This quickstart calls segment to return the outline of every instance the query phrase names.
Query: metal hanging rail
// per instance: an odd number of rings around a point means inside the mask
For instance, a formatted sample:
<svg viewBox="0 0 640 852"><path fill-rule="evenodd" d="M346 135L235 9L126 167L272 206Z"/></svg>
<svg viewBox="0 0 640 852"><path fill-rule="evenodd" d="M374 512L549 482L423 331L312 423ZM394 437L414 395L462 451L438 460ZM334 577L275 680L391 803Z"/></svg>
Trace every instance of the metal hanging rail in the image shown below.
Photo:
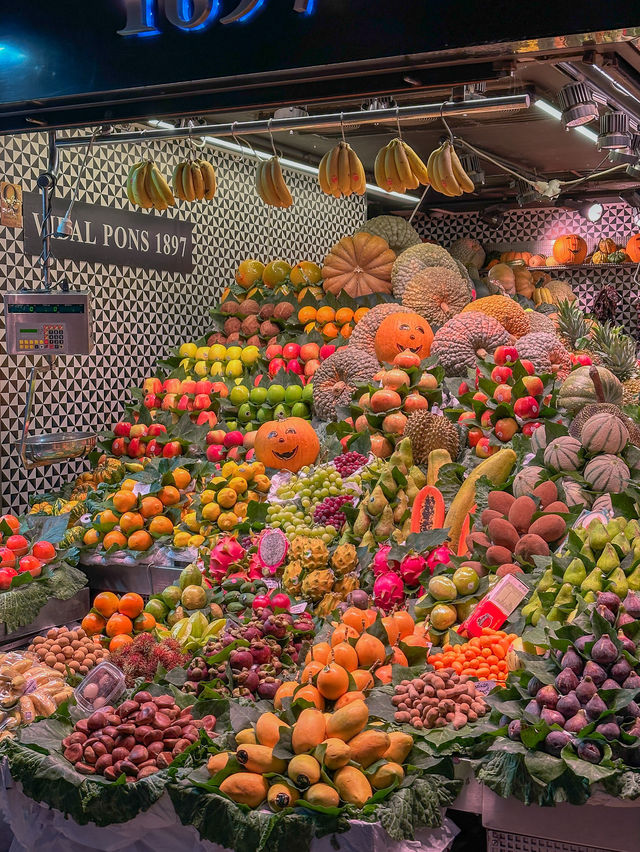
<svg viewBox="0 0 640 852"><path fill-rule="evenodd" d="M58 148L74 148L92 145L110 145L168 139L176 139L207 135L218 137L241 136L270 132L281 132L338 128L342 125L356 124L390 124L409 120L489 114L524 109L530 107L530 96L526 93L467 101L449 101L440 103L366 111L362 110L311 116L204 125L193 127L167 128L110 134L90 135L57 139Z"/></svg>

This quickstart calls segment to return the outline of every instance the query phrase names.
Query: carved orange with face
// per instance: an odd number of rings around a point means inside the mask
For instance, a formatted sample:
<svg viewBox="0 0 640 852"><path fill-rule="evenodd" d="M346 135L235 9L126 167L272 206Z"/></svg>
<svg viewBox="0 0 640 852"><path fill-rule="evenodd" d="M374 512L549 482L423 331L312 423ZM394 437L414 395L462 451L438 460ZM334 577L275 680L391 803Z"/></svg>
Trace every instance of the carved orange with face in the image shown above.
<svg viewBox="0 0 640 852"><path fill-rule="evenodd" d="M319 439L309 422L297 417L291 417L279 420L266 422L259 429L256 436L254 446L256 459L267 467L275 469L289 470L295 473L304 466L313 464L316 460L319 452Z"/></svg>
<svg viewBox="0 0 640 852"><path fill-rule="evenodd" d="M387 316L381 323L375 336L375 349L376 355L381 362L392 363L398 354L407 350L418 355L421 360L429 355L434 335L430 326L426 320L415 312L399 312Z"/></svg>

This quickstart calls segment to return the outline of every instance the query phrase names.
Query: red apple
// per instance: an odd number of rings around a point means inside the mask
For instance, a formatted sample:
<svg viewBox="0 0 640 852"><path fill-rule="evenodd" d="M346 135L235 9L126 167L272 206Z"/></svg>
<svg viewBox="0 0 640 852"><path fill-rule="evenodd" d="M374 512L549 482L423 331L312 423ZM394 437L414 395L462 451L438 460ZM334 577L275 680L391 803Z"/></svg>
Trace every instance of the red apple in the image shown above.
<svg viewBox="0 0 640 852"><path fill-rule="evenodd" d="M515 415L523 419L531 419L537 416L540 410L540 403L532 396L527 396L516 400L513 407Z"/></svg>
<svg viewBox="0 0 640 852"><path fill-rule="evenodd" d="M167 393L162 401L161 408L164 410L169 410L177 407L178 397L176 393Z"/></svg>
<svg viewBox="0 0 640 852"><path fill-rule="evenodd" d="M148 427L143 424L136 424L131 427L129 437L133 439L134 438L145 437L148 433Z"/></svg>
<svg viewBox="0 0 640 852"><path fill-rule="evenodd" d="M475 448L476 456L480 458L487 458L497 452L498 448L499 447L490 445L489 438L483 436L478 442Z"/></svg>
<svg viewBox="0 0 640 852"><path fill-rule="evenodd" d="M494 353L494 359L496 364L501 366L507 364L511 364L518 360L518 350L513 346L499 346Z"/></svg>
<svg viewBox="0 0 640 852"><path fill-rule="evenodd" d="M480 420L481 426L484 428L490 428L492 424L491 416L492 417L492 410L487 410L482 413Z"/></svg>
<svg viewBox="0 0 640 852"><path fill-rule="evenodd" d="M152 423L148 428L147 435L151 437L156 437L159 435L167 432L166 428L163 424L159 423Z"/></svg>
<svg viewBox="0 0 640 852"><path fill-rule="evenodd" d="M305 362L318 359L320 354L320 348L318 344L313 342L307 343L300 346L299 356L302 361Z"/></svg>
<svg viewBox="0 0 640 852"><path fill-rule="evenodd" d="M208 394L202 393L196 395L193 404L193 408L196 410L204 410L208 409L211 404L211 400Z"/></svg>
<svg viewBox="0 0 640 852"><path fill-rule="evenodd" d="M270 361L277 357L282 355L283 351L283 347L278 344L270 344L265 351L265 356L268 361Z"/></svg>
<svg viewBox="0 0 640 852"><path fill-rule="evenodd" d="M191 398L185 394L183 394L178 401L177 408L180 410L189 411L193 410L193 400L189 399Z"/></svg>
<svg viewBox="0 0 640 852"><path fill-rule="evenodd" d="M47 541L36 541L32 548L32 555L44 563L48 563L52 561L56 558L56 551L54 545Z"/></svg>
<svg viewBox="0 0 640 852"><path fill-rule="evenodd" d="M493 394L493 398L496 402L501 403L510 403L512 395L512 390L510 385L504 384L500 384L494 389Z"/></svg>
<svg viewBox="0 0 640 852"><path fill-rule="evenodd" d="M522 381L530 396L537 396L543 393L544 387L542 380L537 376L532 376L528 375L523 377Z"/></svg>
<svg viewBox="0 0 640 852"><path fill-rule="evenodd" d="M116 423L113 430L115 435L118 437L128 437L130 433L132 426L130 422L120 422Z"/></svg>
<svg viewBox="0 0 640 852"><path fill-rule="evenodd" d="M591 366L593 363L591 357L585 354L581 354L576 356L575 355L575 359L578 364L582 366Z"/></svg>
<svg viewBox="0 0 640 852"><path fill-rule="evenodd" d="M218 393L221 397L226 398L229 394L229 390L226 385L222 382L214 382L212 386L212 393Z"/></svg>
<svg viewBox="0 0 640 852"><path fill-rule="evenodd" d="M161 406L162 400L157 396L153 394L148 394L144 397L143 404L146 408L150 410L154 410Z"/></svg>
<svg viewBox="0 0 640 852"><path fill-rule="evenodd" d="M183 394L196 394L196 381L192 379L186 379L181 382L180 391Z"/></svg>
<svg viewBox="0 0 640 852"><path fill-rule="evenodd" d="M520 362L523 367L529 375L534 375L535 371L535 367L531 361L524 359L523 358Z"/></svg>
<svg viewBox="0 0 640 852"><path fill-rule="evenodd" d="M139 458L145 455L145 445L141 440L137 437L130 440L127 450L127 455L132 458Z"/></svg>
<svg viewBox="0 0 640 852"><path fill-rule="evenodd" d="M472 399L485 403L488 401L488 396L484 393L480 391L478 391L473 395Z"/></svg>
<svg viewBox="0 0 640 852"><path fill-rule="evenodd" d="M205 380L201 380L196 383L196 387L195 394L210 394L212 390L212 382Z"/></svg>
<svg viewBox="0 0 640 852"><path fill-rule="evenodd" d="M324 360L334 353L337 347L333 344L325 344L320 347L320 359Z"/></svg>
<svg viewBox="0 0 640 852"><path fill-rule="evenodd" d="M512 369L507 366L495 366L491 373L491 380L499 384L503 384L508 382L508 379L510 379L513 373Z"/></svg>
<svg viewBox="0 0 640 852"><path fill-rule="evenodd" d="M274 376L282 369L286 371L287 367L286 362L281 358L277 357L269 362L269 375Z"/></svg>
<svg viewBox="0 0 640 852"><path fill-rule="evenodd" d="M211 440L207 440L207 443L212 444L223 444L226 433L224 429L217 429L210 432Z"/></svg>
<svg viewBox="0 0 640 852"><path fill-rule="evenodd" d="M254 387L258 387L263 377L263 374L259 374L255 377L254 382Z"/></svg>
<svg viewBox="0 0 640 852"><path fill-rule="evenodd" d="M238 430L234 430L229 432L225 434L223 441L224 446L228 448L236 446L242 446L244 438L242 433Z"/></svg>
<svg viewBox="0 0 640 852"><path fill-rule="evenodd" d="M304 362L304 376L308 378L313 376L320 365L320 361L317 359L312 359Z"/></svg>
<svg viewBox="0 0 640 852"><path fill-rule="evenodd" d="M12 550L5 546L0 546L0 568L13 568L16 563L16 553Z"/></svg>
<svg viewBox="0 0 640 852"><path fill-rule="evenodd" d="M145 393L152 394L157 394L162 393L163 389L163 385L159 378L154 377L150 377L145 379L143 385L143 389Z"/></svg>
<svg viewBox="0 0 640 852"><path fill-rule="evenodd" d="M458 423L463 423L467 420L475 420L476 416L474 412L470 411L465 411L460 414L458 418Z"/></svg>
<svg viewBox="0 0 640 852"><path fill-rule="evenodd" d="M529 421L522 426L522 433L530 438L534 431L542 425L541 421Z"/></svg>
<svg viewBox="0 0 640 852"><path fill-rule="evenodd" d="M296 343L288 343L283 346L282 351L282 355L286 360L295 359L299 357L301 349L300 345Z"/></svg>
<svg viewBox="0 0 640 852"><path fill-rule="evenodd" d="M146 444L145 451L145 455L148 457L162 456L163 449L156 439L154 438Z"/></svg>
<svg viewBox="0 0 640 852"><path fill-rule="evenodd" d="M162 453L163 457L166 458L175 457L181 455L182 451L182 446L180 442L176 440L171 441L164 445Z"/></svg>
<svg viewBox="0 0 640 852"><path fill-rule="evenodd" d="M466 381L459 384L458 393L459 396L469 392L470 388Z"/></svg>
<svg viewBox="0 0 640 852"><path fill-rule="evenodd" d="M14 568L10 567L5 567L0 569L0 590L5 590L9 589L13 578L18 572Z"/></svg>
<svg viewBox="0 0 640 852"><path fill-rule="evenodd" d="M296 359L292 359L287 362L286 370L298 374L302 374L303 368L300 362Z"/></svg>
<svg viewBox="0 0 640 852"><path fill-rule="evenodd" d="M255 448L251 448L246 452L245 457L245 462L249 462L253 460L255 456Z"/></svg>
<svg viewBox="0 0 640 852"><path fill-rule="evenodd" d="M163 387L165 392L172 393L176 394L181 392L181 381L176 378L164 380Z"/></svg>
<svg viewBox="0 0 640 852"><path fill-rule="evenodd" d="M33 555L25 555L19 561L18 573L22 573L26 572L30 573L32 577L36 578L41 575L43 563Z"/></svg>
<svg viewBox="0 0 640 852"><path fill-rule="evenodd" d="M114 456L119 457L123 456L127 452L128 440L125 438L122 437L114 439L111 446L111 451Z"/></svg>
<svg viewBox="0 0 640 852"><path fill-rule="evenodd" d="M472 427L474 428L470 428L467 434L467 439L470 447L474 447L478 444L479 440L484 437L483 433L481 429L477 427Z"/></svg>
<svg viewBox="0 0 640 852"><path fill-rule="evenodd" d="M216 425L217 421L217 417L214 411L200 411L197 417L196 421L197 425L201 425L206 424L211 427Z"/></svg>
<svg viewBox="0 0 640 852"><path fill-rule="evenodd" d="M227 455L227 459L232 460L237 460L240 458L241 448L238 446L234 446L228 450Z"/></svg>
<svg viewBox="0 0 640 852"><path fill-rule="evenodd" d="M497 420L494 426L494 433L498 439L504 442L510 441L513 436L518 432L519 428L517 422L514 418L507 417Z"/></svg>
<svg viewBox="0 0 640 852"><path fill-rule="evenodd" d="M225 458L225 449L222 445L218 444L212 444L207 447L206 454L207 460L213 462L220 461Z"/></svg>

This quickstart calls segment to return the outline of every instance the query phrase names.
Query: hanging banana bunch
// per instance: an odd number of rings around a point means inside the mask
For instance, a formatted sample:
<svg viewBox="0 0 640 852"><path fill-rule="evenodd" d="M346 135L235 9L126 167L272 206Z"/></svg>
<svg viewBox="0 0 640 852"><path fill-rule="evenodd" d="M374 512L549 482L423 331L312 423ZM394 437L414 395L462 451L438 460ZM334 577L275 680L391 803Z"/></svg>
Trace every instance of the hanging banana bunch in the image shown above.
<svg viewBox="0 0 640 852"><path fill-rule="evenodd" d="M463 168L451 140L446 140L441 146L432 152L428 160L427 167L428 176L433 189L447 196L452 197L461 196L464 192L471 193L475 191L475 187L472 181Z"/></svg>
<svg viewBox="0 0 640 852"><path fill-rule="evenodd" d="M172 179L174 195L181 200L191 202L198 200L212 200L216 191L216 175L212 164L205 160L199 159L193 161L187 160L179 162L174 169Z"/></svg>
<svg viewBox="0 0 640 852"><path fill-rule="evenodd" d="M126 188L128 198L133 205L148 209L154 208L160 212L176 205L175 199L167 182L152 160L136 162L129 171Z"/></svg>
<svg viewBox="0 0 640 852"><path fill-rule="evenodd" d="M393 191L403 193L408 189L416 189L420 184L428 185L430 181L426 166L413 149L400 138L395 138L378 152L374 166L374 173L377 185L388 192Z"/></svg>
<svg viewBox="0 0 640 852"><path fill-rule="evenodd" d="M342 141L326 153L319 164L318 177L319 184L323 192L336 198L347 197L354 193L362 196L366 190L366 179L363 165L355 152L346 141Z"/></svg>
<svg viewBox="0 0 640 852"><path fill-rule="evenodd" d="M256 173L256 190L259 196L266 205L287 208L293 204L292 196L285 182L278 157L274 156L268 160L258 162Z"/></svg>

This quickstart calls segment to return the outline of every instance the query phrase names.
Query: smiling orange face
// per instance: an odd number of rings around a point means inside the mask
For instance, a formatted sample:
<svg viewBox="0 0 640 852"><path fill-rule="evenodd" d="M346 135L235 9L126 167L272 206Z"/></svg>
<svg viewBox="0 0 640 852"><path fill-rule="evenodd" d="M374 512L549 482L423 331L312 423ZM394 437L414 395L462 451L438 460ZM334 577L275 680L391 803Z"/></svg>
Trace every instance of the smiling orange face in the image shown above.
<svg viewBox="0 0 640 852"><path fill-rule="evenodd" d="M381 362L393 363L394 359L398 354L407 350L415 354L422 360L429 355L434 335L430 326L425 319L415 312L399 312L386 317L379 326L375 339L375 347L376 355Z"/></svg>
<svg viewBox="0 0 640 852"><path fill-rule="evenodd" d="M257 460L269 468L287 470L296 472L306 465L311 465L316 461L319 450L319 440L314 430L309 422L297 417L284 418L286 419L266 422L260 427L256 435L254 448Z"/></svg>
<svg viewBox="0 0 640 852"><path fill-rule="evenodd" d="M581 237L575 234L571 234L560 237L556 240L553 246L553 256L558 263L564 265L575 265L583 263L587 254L587 244Z"/></svg>

